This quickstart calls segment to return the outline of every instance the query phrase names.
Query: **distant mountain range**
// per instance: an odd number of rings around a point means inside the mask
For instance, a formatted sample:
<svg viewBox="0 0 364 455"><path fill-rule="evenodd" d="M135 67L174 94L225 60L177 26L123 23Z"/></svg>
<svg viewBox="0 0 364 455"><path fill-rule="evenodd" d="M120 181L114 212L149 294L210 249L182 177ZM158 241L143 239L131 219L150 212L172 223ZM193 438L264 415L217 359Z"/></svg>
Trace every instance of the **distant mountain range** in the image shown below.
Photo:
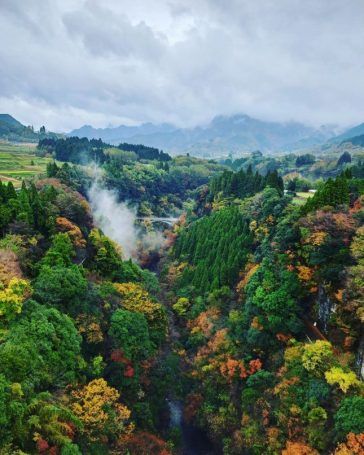
<svg viewBox="0 0 364 455"><path fill-rule="evenodd" d="M38 142L39 139L47 137L59 137L60 135L42 130L38 132L34 130L31 126L26 126L21 123L9 114L0 114L0 139L11 142Z"/></svg>
<svg viewBox="0 0 364 455"><path fill-rule="evenodd" d="M314 128L295 122L282 123L262 121L242 114L230 116L217 116L208 125L191 128L180 128L168 123L159 124L145 123L139 126L122 126L110 128L94 128L88 124L72 131L66 136L74 136L101 139L105 142L116 145L125 142L136 145L141 144L160 149L173 154L186 153L196 156L211 157L255 151L270 152L295 151L321 146L325 149L353 140L353 145L362 145L364 133L364 123L342 132L333 126L323 126L319 128ZM62 135L46 131L42 128L38 132L29 126L25 126L9 114L0 114L0 139L12 142L34 142L49 137L61 137Z"/></svg>
<svg viewBox="0 0 364 455"><path fill-rule="evenodd" d="M100 139L113 145L125 141L134 144L142 144L159 148L171 153L189 152L194 155L211 156L223 153L253 151L258 149L265 152L272 151L293 151L322 144L337 135L337 127L323 126L317 129L295 122L282 123L262 121L242 114L230 116L217 116L207 126L191 128L178 128L168 123L157 125L146 123L136 127L121 126L113 128L102 128L96 129L88 125L72 131L67 135Z"/></svg>

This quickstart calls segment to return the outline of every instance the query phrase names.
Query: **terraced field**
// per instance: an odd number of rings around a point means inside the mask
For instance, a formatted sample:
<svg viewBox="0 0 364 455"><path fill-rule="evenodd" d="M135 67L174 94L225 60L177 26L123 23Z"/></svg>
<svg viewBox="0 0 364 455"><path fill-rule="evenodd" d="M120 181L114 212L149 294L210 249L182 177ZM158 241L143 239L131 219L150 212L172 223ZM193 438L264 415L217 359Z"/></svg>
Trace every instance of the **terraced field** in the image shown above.
<svg viewBox="0 0 364 455"><path fill-rule="evenodd" d="M21 145L5 143L0 143L0 179L3 181L12 181L15 187L20 187L22 179L30 178L39 174L44 174L46 171L46 165L51 159L36 156L35 152L36 150L36 144L21 144Z"/></svg>

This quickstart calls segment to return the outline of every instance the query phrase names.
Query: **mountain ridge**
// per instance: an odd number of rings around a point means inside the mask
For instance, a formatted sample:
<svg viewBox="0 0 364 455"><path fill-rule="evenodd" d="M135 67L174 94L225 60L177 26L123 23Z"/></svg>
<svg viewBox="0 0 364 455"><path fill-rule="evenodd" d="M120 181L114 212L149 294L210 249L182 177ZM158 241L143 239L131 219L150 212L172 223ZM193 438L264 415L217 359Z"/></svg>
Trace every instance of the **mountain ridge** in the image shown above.
<svg viewBox="0 0 364 455"><path fill-rule="evenodd" d="M289 151L322 144L336 135L335 127L326 126L315 128L294 121L286 122L277 122L260 120L244 114L237 114L229 116L220 115L213 118L207 125L190 128L180 128L168 123L157 124L145 123L139 126L128 127L123 125L113 128L93 128L90 124L69 132L68 136L81 135L89 139L93 138L116 144L125 140L134 144L145 144L165 150L171 153L189 152L199 155L217 154L223 152L247 152L259 149L266 152L277 151Z"/></svg>

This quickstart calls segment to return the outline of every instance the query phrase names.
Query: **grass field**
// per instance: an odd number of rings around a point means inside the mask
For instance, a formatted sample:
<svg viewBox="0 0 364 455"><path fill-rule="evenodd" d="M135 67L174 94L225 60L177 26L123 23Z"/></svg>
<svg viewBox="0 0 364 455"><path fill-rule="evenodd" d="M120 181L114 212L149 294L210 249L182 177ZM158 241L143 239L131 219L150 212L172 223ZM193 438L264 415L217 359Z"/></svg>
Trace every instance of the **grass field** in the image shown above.
<svg viewBox="0 0 364 455"><path fill-rule="evenodd" d="M33 177L40 174L45 174L47 163L52 159L48 158L37 157L35 154L36 148L36 144L21 144L21 145L5 143L0 143L0 178L3 182L12 181L15 187L20 187L22 179Z"/></svg>
<svg viewBox="0 0 364 455"><path fill-rule="evenodd" d="M295 197L293 198L292 202L297 205L302 205L306 202L308 198L313 196L313 193L307 192L297 192Z"/></svg>

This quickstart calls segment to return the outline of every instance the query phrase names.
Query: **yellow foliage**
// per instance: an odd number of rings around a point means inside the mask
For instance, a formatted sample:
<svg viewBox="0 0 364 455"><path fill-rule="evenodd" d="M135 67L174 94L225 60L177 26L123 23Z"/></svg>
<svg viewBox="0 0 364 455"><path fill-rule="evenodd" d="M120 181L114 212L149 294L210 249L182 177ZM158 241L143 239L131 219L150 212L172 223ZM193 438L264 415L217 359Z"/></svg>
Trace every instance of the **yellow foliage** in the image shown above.
<svg viewBox="0 0 364 455"><path fill-rule="evenodd" d="M314 342L316 343L305 344L303 353L302 358L302 363L305 369L319 374L326 370L330 363L333 359L333 352L331 344L328 341L318 340Z"/></svg>
<svg viewBox="0 0 364 455"><path fill-rule="evenodd" d="M325 242L327 235L328 234L322 231L317 231L319 232L315 232L309 236L306 242L315 246L319 246L323 244Z"/></svg>
<svg viewBox="0 0 364 455"><path fill-rule="evenodd" d="M31 295L31 288L29 283L27 280L16 278L12 278L9 283L7 287L0 290L0 318L5 317L8 321L12 319L21 312L24 301Z"/></svg>
<svg viewBox="0 0 364 455"><path fill-rule="evenodd" d="M302 345L298 345L296 346L292 346L287 348L284 353L284 358L286 363L290 363L301 358L303 349Z"/></svg>
<svg viewBox="0 0 364 455"><path fill-rule="evenodd" d="M98 343L103 341L103 334L100 325L97 320L95 316L84 314L79 314L76 319L76 323L78 330L81 335L85 335L86 339L88 343Z"/></svg>
<svg viewBox="0 0 364 455"><path fill-rule="evenodd" d="M355 387L361 384L357 378L354 372L350 371L351 372L345 372L342 368L338 367L333 367L325 373L325 378L329 385L337 384L342 391L342 392L346 393L350 387Z"/></svg>
<svg viewBox="0 0 364 455"><path fill-rule="evenodd" d="M94 379L80 390L76 390L72 392L72 401L71 408L73 412L80 420L83 424L83 431L92 440L96 440L104 434L105 428L108 423L113 423L117 429L117 433L121 434L127 432L131 431L132 427L126 424L130 416L130 410L125 406L118 402L120 395L117 390L109 386L103 378L98 379Z"/></svg>
<svg viewBox="0 0 364 455"><path fill-rule="evenodd" d="M144 314L150 326L161 331L166 331L166 316L163 308L161 304L152 301L147 291L145 290L138 284L129 282L130 283L118 283L114 284L114 288L121 295L121 306L127 310Z"/></svg>
<svg viewBox="0 0 364 455"><path fill-rule="evenodd" d="M182 297L177 300L177 301L172 307L175 312L180 316L182 317L182 316L186 315L187 312L191 305L190 301L187 298L183 297Z"/></svg>

